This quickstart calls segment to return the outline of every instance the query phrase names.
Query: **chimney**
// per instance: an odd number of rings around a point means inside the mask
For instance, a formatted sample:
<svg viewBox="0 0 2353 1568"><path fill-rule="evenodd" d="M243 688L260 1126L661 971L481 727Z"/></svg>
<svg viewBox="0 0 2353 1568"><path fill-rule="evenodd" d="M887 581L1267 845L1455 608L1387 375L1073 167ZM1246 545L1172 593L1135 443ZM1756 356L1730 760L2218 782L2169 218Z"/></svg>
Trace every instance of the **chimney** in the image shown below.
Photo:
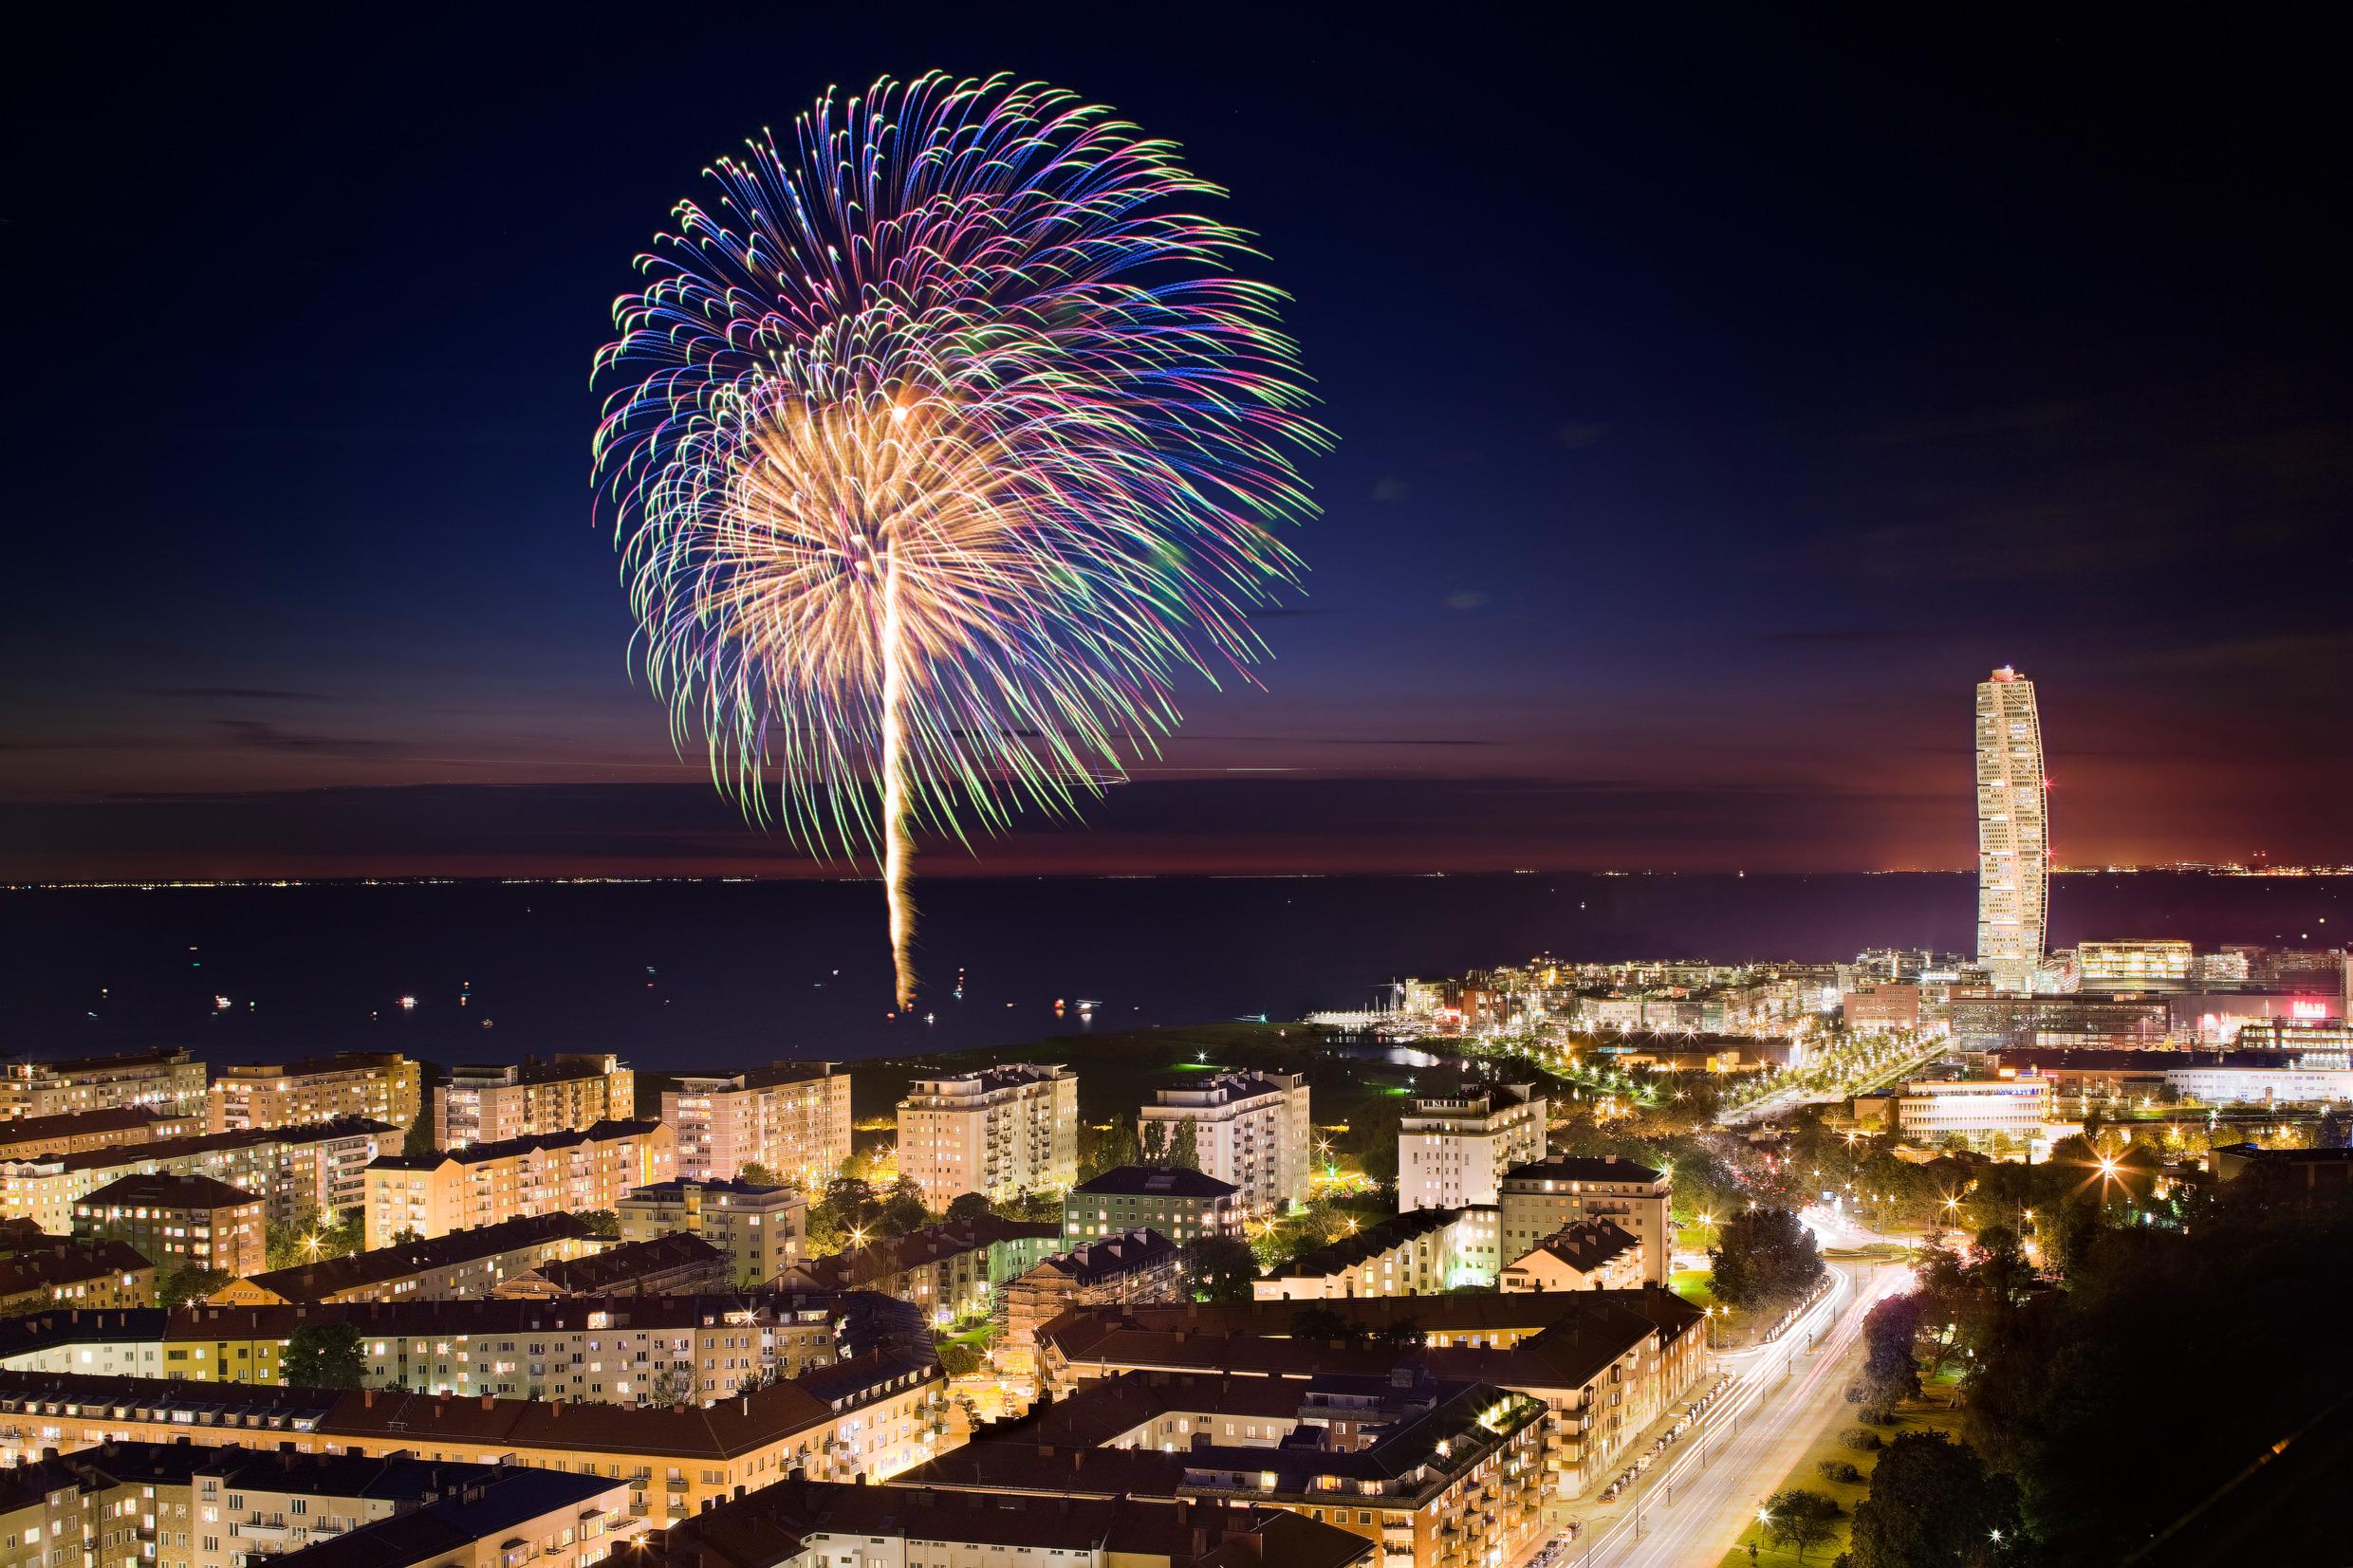
<svg viewBox="0 0 2353 1568"><path fill-rule="evenodd" d="M495 1400L493 1395L486 1393L481 1396L481 1406L483 1410L488 1411L494 1409Z"/></svg>
<svg viewBox="0 0 2353 1568"><path fill-rule="evenodd" d="M363 1407L372 1409L376 1401L376 1391L373 1387L363 1390Z"/></svg>

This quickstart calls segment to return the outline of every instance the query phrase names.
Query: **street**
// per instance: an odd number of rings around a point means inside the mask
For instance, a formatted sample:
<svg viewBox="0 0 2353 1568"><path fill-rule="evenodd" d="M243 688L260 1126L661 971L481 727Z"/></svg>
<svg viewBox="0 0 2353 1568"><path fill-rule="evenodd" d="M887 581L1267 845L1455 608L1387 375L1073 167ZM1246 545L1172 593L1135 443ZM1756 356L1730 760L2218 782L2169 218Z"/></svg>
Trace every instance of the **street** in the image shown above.
<svg viewBox="0 0 2353 1568"><path fill-rule="evenodd" d="M1718 1561L1757 1509L1824 1430L1846 1417L1838 1363L1858 1337L1869 1306L1906 1286L1909 1271L1898 1264L1833 1264L1838 1282L1774 1343L1722 1356L1738 1379L1734 1389L1666 1459L1642 1476L1637 1504L1558 1559L1576 1568L1707 1568Z"/></svg>

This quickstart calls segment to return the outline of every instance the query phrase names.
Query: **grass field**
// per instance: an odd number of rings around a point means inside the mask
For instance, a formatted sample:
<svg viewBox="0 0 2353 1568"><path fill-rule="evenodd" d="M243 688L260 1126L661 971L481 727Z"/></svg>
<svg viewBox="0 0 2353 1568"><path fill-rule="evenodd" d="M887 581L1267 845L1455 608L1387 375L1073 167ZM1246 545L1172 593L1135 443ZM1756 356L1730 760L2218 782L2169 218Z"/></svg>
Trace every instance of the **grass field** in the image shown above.
<svg viewBox="0 0 2353 1568"><path fill-rule="evenodd" d="M1802 1563L1795 1550L1768 1544L1761 1526L1752 1522L1740 1536L1738 1545L1724 1556L1718 1568L1747 1568L1751 1562L1781 1568L1821 1568L1846 1549L1854 1507L1868 1496L1870 1477L1879 1454L1848 1448L1840 1434L1859 1423L1849 1417L1835 1424L1768 1493L1796 1486L1833 1497L1843 1511L1832 1541L1808 1550ZM1904 1431L1939 1430L1959 1439L1962 1415L1943 1403L1952 1393L1953 1374L1950 1371L1924 1388L1924 1401L1900 1409L1893 1426L1873 1429L1883 1445ZM1840 1460L1854 1464L1862 1476L1858 1483L1835 1483L1823 1479L1816 1467L1824 1460Z"/></svg>
<svg viewBox="0 0 2353 1568"><path fill-rule="evenodd" d="M1718 1304L1711 1287L1711 1273L1705 1269L1677 1270L1670 1277L1670 1288L1692 1304L1709 1307Z"/></svg>

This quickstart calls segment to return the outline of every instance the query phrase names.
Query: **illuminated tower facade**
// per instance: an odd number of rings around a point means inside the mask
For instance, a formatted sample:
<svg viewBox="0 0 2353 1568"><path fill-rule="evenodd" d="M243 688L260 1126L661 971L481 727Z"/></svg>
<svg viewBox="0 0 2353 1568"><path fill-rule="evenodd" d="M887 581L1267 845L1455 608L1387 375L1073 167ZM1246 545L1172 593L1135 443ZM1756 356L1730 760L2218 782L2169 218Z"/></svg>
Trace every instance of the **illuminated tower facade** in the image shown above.
<svg viewBox="0 0 2353 1568"><path fill-rule="evenodd" d="M2025 991L2045 950L2048 899L2049 841L2047 784L2034 684L2004 666L1976 687L1975 743L1979 866L1977 956L2000 989Z"/></svg>

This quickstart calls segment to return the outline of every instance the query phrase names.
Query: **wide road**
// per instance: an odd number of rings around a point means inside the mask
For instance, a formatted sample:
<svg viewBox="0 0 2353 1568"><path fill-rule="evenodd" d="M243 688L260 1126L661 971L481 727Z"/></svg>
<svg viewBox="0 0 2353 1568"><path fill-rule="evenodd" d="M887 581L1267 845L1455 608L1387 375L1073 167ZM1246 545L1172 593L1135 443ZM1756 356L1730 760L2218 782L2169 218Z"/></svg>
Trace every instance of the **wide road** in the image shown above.
<svg viewBox="0 0 2353 1568"><path fill-rule="evenodd" d="M1848 1417L1839 1363L1860 1335L1864 1313L1881 1299L1907 1287L1910 1272L1901 1265L1837 1264L1842 1282L1774 1343L1723 1357L1741 1380L1703 1424L1641 1478L1641 1503L1565 1555L1564 1568L1714 1568L1768 1496L1827 1429Z"/></svg>

